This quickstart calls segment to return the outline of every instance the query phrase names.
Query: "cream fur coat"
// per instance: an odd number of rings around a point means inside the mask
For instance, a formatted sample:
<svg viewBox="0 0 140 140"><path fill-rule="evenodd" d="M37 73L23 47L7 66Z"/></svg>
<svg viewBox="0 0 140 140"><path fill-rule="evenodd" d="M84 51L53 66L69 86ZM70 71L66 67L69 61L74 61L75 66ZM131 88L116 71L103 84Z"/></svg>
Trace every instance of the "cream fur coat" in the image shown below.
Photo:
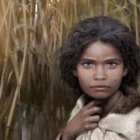
<svg viewBox="0 0 140 140"><path fill-rule="evenodd" d="M98 124L98 127L83 134L78 136L76 139L77 140L140 140L140 98L135 96L131 96L126 98L122 98L118 101L118 105L105 117L100 120ZM71 114L70 118L68 122L78 113L83 106L84 96L81 96L77 101L77 102L71 113ZM56 140L60 140L60 136L58 136Z"/></svg>

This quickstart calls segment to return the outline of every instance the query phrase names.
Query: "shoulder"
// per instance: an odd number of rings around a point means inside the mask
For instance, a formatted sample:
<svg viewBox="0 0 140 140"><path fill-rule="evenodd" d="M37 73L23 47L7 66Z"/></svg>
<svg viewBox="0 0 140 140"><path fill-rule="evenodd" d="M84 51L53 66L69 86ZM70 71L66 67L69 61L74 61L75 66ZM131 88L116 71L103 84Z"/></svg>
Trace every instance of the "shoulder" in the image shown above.
<svg viewBox="0 0 140 140"><path fill-rule="evenodd" d="M101 128L105 131L109 130L110 131L120 134L123 136L124 136L129 139L140 139L140 132L139 134L140 130L140 107L136 107L129 112L130 113L125 114L111 113L109 114L99 122L99 124L100 128Z"/></svg>

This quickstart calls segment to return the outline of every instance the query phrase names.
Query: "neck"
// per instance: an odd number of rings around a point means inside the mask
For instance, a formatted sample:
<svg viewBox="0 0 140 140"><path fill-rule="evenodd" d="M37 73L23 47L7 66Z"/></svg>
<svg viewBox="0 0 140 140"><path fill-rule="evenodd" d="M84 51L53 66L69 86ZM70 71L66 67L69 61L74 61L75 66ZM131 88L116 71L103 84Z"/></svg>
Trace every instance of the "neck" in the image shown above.
<svg viewBox="0 0 140 140"><path fill-rule="evenodd" d="M103 100L98 99L100 100L95 100L96 104L100 106L103 110L103 116L109 113L115 105L121 96L122 95L121 91L117 91L117 92L107 99L101 99ZM85 94L85 99L84 104L86 104L93 100L94 99L90 97Z"/></svg>

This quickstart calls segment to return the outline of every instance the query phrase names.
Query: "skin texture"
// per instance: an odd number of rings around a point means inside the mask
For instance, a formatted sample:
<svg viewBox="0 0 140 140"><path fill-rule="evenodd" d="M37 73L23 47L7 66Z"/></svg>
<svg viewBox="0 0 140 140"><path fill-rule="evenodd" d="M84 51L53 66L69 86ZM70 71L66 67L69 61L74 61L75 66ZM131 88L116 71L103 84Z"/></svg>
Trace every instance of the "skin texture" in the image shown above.
<svg viewBox="0 0 140 140"><path fill-rule="evenodd" d="M96 128L99 120L100 120L101 113L108 112L116 102L121 95L121 92L119 92L119 88L123 77L127 75L127 70L124 66L123 60L118 49L110 44L101 42L102 41L97 41L87 46L87 48L84 52L79 61L77 65L76 70L73 71L74 76L77 77L81 88L85 94L92 98L93 100L82 108L80 112L67 124L63 132L62 139L63 140L73 140L79 135L86 132L87 131Z"/></svg>
<svg viewBox="0 0 140 140"><path fill-rule="evenodd" d="M77 65L76 71L74 72L76 77L78 78L81 89L89 96L95 99L105 99L109 97L117 91L120 86L122 79L127 73L127 69L124 68L124 66L122 58L119 51L113 46L112 45L103 43L104 42L97 41L96 43L90 44L83 54L78 64Z"/></svg>

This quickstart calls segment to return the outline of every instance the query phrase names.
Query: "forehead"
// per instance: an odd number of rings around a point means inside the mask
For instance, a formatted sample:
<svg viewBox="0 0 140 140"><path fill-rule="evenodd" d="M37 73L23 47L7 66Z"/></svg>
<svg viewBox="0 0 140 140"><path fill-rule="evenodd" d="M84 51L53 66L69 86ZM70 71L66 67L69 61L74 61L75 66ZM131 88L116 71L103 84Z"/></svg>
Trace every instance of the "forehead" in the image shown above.
<svg viewBox="0 0 140 140"><path fill-rule="evenodd" d="M94 58L99 57L108 58L112 57L117 58L121 58L121 54L118 48L108 43L100 42L102 41L96 41L98 42L94 42L88 45L84 52L83 51L82 57L91 57L93 58L96 57Z"/></svg>

